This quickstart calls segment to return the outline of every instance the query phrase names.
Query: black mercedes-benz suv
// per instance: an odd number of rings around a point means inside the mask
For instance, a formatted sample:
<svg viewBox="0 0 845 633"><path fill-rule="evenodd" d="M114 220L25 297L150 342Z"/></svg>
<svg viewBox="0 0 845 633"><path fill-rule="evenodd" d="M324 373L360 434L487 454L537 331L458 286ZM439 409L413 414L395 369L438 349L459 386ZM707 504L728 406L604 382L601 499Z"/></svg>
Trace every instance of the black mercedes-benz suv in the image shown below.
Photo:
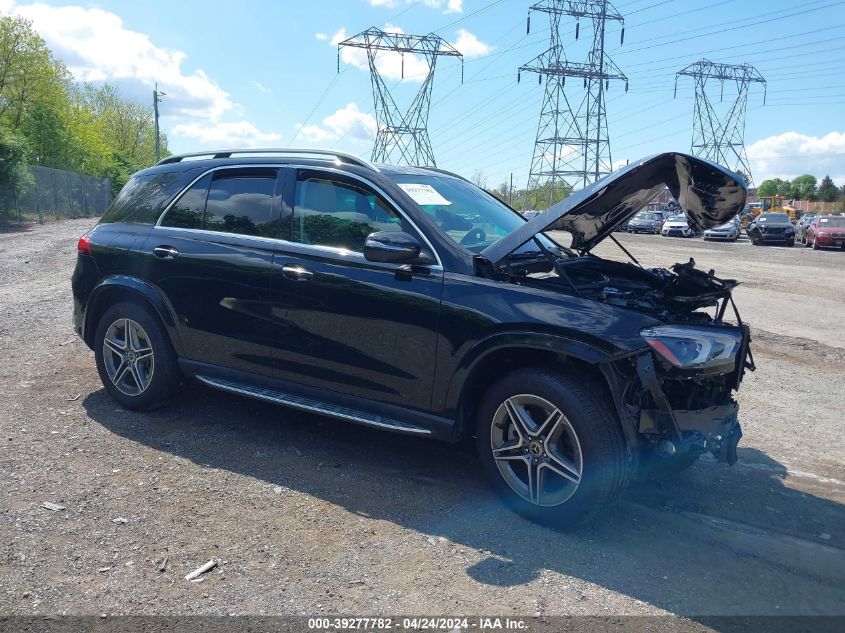
<svg viewBox="0 0 845 633"><path fill-rule="evenodd" d="M748 326L742 323L730 294L736 283L696 269L692 260L659 270L601 258L590 251L667 187L698 231L725 223L744 207L746 192L742 179L712 163L678 153L661 154L627 166L529 220L459 176L433 168L376 166L346 154L315 150L234 150L170 157L133 176L94 229L80 239L73 285L75 329L95 354L98 371L108 393L127 409L147 409L164 403L189 379L221 390L392 431L453 441L474 437L484 469L496 490L519 512L542 523L569 524L594 514L618 496L633 475L659 475L683 469L707 451L726 463L735 463L740 431L734 394L751 362ZM553 239L550 226L572 239Z"/></svg>

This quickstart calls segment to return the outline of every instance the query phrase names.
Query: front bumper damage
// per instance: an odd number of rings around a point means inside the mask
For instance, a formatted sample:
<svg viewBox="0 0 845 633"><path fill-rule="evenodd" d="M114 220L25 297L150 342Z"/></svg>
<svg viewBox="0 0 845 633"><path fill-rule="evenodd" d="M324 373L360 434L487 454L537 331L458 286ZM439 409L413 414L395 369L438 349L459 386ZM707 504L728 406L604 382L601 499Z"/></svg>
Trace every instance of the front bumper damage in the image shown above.
<svg viewBox="0 0 845 633"><path fill-rule="evenodd" d="M738 419L739 405L731 397L729 402L698 409L684 409L674 408L665 393L655 367L652 355L648 353L638 356L636 364L636 371L642 385L649 393L654 406L640 409L637 432L642 436L663 437L665 445L671 447L670 454L694 452L698 453L711 452L718 461L733 465L737 460L737 446L742 436L741 426ZM742 354L742 368L737 368L738 376L733 380L737 387L745 367L745 353ZM747 351L747 343L742 350Z"/></svg>

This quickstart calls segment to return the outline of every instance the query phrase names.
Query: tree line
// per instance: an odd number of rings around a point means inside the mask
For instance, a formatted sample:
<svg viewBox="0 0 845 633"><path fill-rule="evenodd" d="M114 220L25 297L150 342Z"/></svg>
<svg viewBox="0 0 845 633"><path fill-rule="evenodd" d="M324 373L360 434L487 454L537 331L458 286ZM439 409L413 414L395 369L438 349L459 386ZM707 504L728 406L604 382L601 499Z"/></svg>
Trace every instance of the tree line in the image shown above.
<svg viewBox="0 0 845 633"><path fill-rule="evenodd" d="M29 21L21 17L0 16L0 190L27 185L25 165L37 165L79 172L89 175L110 178L116 194L133 172L155 163L155 128L152 103L142 104L121 95L116 87L107 83L98 85L76 82L62 62L56 58ZM162 154L167 155L165 138L161 136Z"/></svg>
<svg viewBox="0 0 845 633"><path fill-rule="evenodd" d="M757 188L757 196L781 196L786 199L833 202L841 199L845 205L845 186L837 187L828 174L819 182L814 175L805 174L795 178L791 181L778 178L764 180Z"/></svg>

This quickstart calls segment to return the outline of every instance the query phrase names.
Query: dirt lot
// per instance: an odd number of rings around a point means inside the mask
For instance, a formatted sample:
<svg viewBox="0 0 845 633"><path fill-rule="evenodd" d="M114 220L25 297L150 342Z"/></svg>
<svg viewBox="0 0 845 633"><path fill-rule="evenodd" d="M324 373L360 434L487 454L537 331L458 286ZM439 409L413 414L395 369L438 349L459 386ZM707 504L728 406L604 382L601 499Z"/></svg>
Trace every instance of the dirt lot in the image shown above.
<svg viewBox="0 0 845 633"><path fill-rule="evenodd" d="M734 468L704 459L679 478L660 487L635 487L615 510L590 527L568 534L535 526L503 509L485 486L475 457L460 448L379 432L192 387L178 403L149 415L123 411L105 395L96 375L92 354L74 335L70 323L70 280L76 239L93 221L75 220L0 235L0 603L0 613L407 614L845 614L845 437L841 407L845 384L845 253L641 236L621 238L646 265L666 265L690 258L744 282L735 294L743 315L753 326L758 371L747 378L740 395L745 436ZM199 583L186 582L182 576L211 558L221 563ZM46 500L66 507L57 513L40 507Z"/></svg>

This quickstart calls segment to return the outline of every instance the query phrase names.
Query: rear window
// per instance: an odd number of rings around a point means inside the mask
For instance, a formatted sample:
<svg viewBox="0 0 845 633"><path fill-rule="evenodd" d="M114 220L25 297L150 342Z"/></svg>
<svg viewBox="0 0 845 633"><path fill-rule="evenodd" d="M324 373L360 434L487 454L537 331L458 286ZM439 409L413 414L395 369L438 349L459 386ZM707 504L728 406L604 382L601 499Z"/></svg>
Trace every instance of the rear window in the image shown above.
<svg viewBox="0 0 845 633"><path fill-rule="evenodd" d="M132 176L120 192L107 211L103 215L99 223L114 223L155 224L166 206L174 197L200 170L192 170Z"/></svg>
<svg viewBox="0 0 845 633"><path fill-rule="evenodd" d="M841 217L837 218L820 218L819 225L826 228L837 227L835 228L845 227L845 218Z"/></svg>
<svg viewBox="0 0 845 633"><path fill-rule="evenodd" d="M790 220L786 214L772 213L759 216L758 221L763 222L787 222Z"/></svg>

